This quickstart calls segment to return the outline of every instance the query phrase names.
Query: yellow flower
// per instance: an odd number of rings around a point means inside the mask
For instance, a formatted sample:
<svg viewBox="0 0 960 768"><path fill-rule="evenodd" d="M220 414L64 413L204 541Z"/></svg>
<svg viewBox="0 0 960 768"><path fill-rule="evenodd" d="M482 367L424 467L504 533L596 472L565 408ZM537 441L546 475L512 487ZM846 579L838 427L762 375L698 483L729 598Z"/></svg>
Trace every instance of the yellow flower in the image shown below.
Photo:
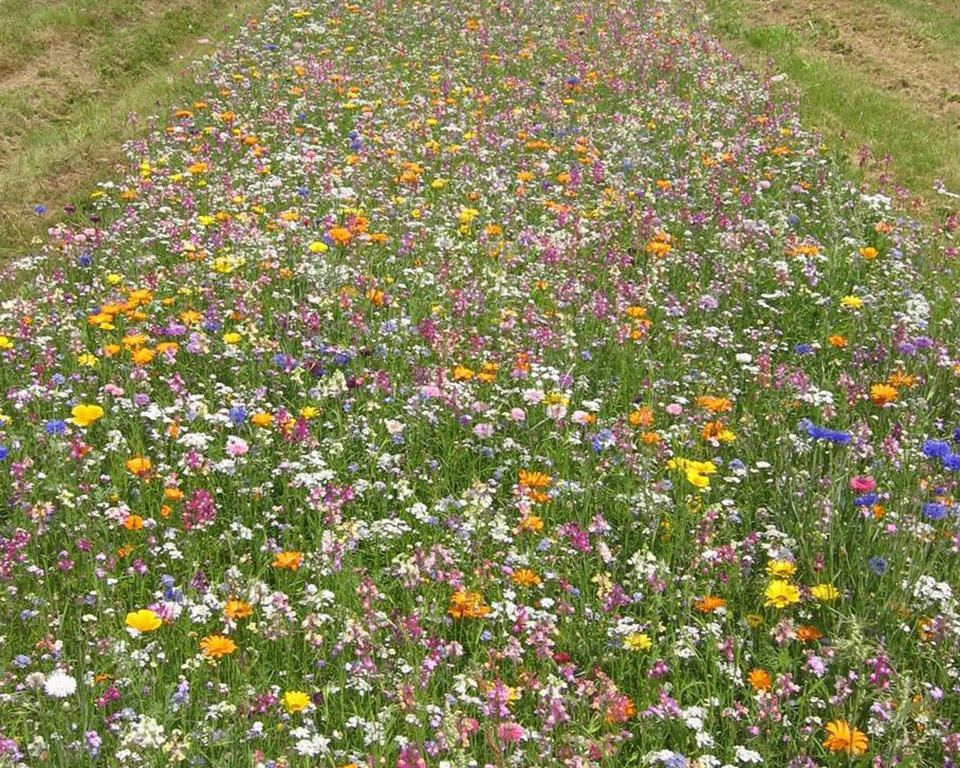
<svg viewBox="0 0 960 768"><path fill-rule="evenodd" d="M868 246L859 248L859 255L866 260L871 261L877 258L878 254L877 249L871 246Z"/></svg>
<svg viewBox="0 0 960 768"><path fill-rule="evenodd" d="M203 638L199 644L205 656L216 659L234 653L237 649L236 644L224 635L210 635Z"/></svg>
<svg viewBox="0 0 960 768"><path fill-rule="evenodd" d="M797 566L793 562L784 560L770 560L766 567L767 573L778 578L788 578L794 575Z"/></svg>
<svg viewBox="0 0 960 768"><path fill-rule="evenodd" d="M137 611L128 613L125 620L126 626L142 633L150 632L156 630L162 625L162 621L154 611L147 609L143 609Z"/></svg>
<svg viewBox="0 0 960 768"><path fill-rule="evenodd" d="M310 252L317 253L322 253L328 251L328 246L321 241L314 241L309 244L308 249Z"/></svg>
<svg viewBox="0 0 960 768"><path fill-rule="evenodd" d="M863 301L860 297L849 295L841 298L841 306L850 309L860 309L863 305Z"/></svg>
<svg viewBox="0 0 960 768"><path fill-rule="evenodd" d="M837 599L841 593L837 588L830 584L820 584L815 586L811 589L811 593L816 600L825 601L831 601Z"/></svg>
<svg viewBox="0 0 960 768"><path fill-rule="evenodd" d="M282 701L288 713L295 713L305 710L311 703L311 699L307 693L300 691L288 691L284 693Z"/></svg>
<svg viewBox="0 0 960 768"><path fill-rule="evenodd" d="M0 350L7 350L13 348L13 343L5 336L0 335Z"/></svg>
<svg viewBox="0 0 960 768"><path fill-rule="evenodd" d="M647 650L652 647L652 642L648 635L644 633L632 633L623 640L623 646L628 650L637 652Z"/></svg>
<svg viewBox="0 0 960 768"><path fill-rule="evenodd" d="M318 408L314 406L306 406L300 409L299 414L303 419L310 420L316 418L320 412Z"/></svg>
<svg viewBox="0 0 960 768"><path fill-rule="evenodd" d="M826 729L828 735L827 739L823 742L823 746L834 752L843 751L850 755L861 755L867 751L869 744L869 739L865 734L845 721L841 720L836 720L827 724Z"/></svg>
<svg viewBox="0 0 960 768"><path fill-rule="evenodd" d="M84 367L95 367L98 363L98 358L94 355L90 353L84 353L77 357L77 364Z"/></svg>
<svg viewBox="0 0 960 768"><path fill-rule="evenodd" d="M71 411L72 419L72 423L81 427L87 427L102 417L104 413L103 408L97 405L78 405L73 407Z"/></svg>
<svg viewBox="0 0 960 768"><path fill-rule="evenodd" d="M229 345L233 345L239 343L242 339L242 335L237 332L228 332L223 335L223 342Z"/></svg>
<svg viewBox="0 0 960 768"><path fill-rule="evenodd" d="M786 581L779 579L775 579L768 586L765 591L765 606L782 609L799 602L800 598L799 590L793 585Z"/></svg>

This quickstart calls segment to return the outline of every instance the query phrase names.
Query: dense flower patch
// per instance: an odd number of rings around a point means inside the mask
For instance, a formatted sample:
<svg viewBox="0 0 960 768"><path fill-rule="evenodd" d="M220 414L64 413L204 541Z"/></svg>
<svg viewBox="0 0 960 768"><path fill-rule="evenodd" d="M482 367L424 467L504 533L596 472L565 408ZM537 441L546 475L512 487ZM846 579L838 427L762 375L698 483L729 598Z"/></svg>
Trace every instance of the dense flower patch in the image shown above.
<svg viewBox="0 0 960 768"><path fill-rule="evenodd" d="M198 95L129 147L129 173L95 192L97 214L88 227L55 227L41 253L10 265L0 319L0 488L0 765L369 766L666 766L954 765L960 758L960 618L958 614L960 362L952 219L925 230L842 180L835 160L766 81L745 71L707 35L687 2L465 4L450 2L280 3L198 70Z"/></svg>

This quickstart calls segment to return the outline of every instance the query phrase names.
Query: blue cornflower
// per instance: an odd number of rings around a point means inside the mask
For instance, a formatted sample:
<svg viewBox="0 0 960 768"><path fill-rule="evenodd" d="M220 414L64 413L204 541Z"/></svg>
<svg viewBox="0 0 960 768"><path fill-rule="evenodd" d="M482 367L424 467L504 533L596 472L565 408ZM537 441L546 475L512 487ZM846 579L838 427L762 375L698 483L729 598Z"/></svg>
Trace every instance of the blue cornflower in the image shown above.
<svg viewBox="0 0 960 768"><path fill-rule="evenodd" d="M922 510L924 516L933 521L939 520L946 516L947 512L946 506L940 503L934 502L923 503Z"/></svg>
<svg viewBox="0 0 960 768"><path fill-rule="evenodd" d="M807 429L808 435L812 438L826 440L838 444L845 445L850 443L852 437L849 433L841 432L811 424Z"/></svg>
<svg viewBox="0 0 960 768"><path fill-rule="evenodd" d="M960 454L949 453L948 455L941 457L941 464L944 469L951 471L960 471Z"/></svg>
<svg viewBox="0 0 960 768"><path fill-rule="evenodd" d="M34 207L34 213L39 216L43 216L47 211L47 206L40 204Z"/></svg>
<svg viewBox="0 0 960 768"><path fill-rule="evenodd" d="M10 452L9 448L5 446L0 446L0 461L5 460L8 456Z"/></svg>
<svg viewBox="0 0 960 768"><path fill-rule="evenodd" d="M868 563L868 567L875 575L880 576L884 575L888 568L888 562L883 558L879 556L874 556L869 559Z"/></svg>
<svg viewBox="0 0 960 768"><path fill-rule="evenodd" d="M949 454L951 450L948 442L940 440L935 440L931 439L924 442L922 447L922 451L927 458L941 458Z"/></svg>
<svg viewBox="0 0 960 768"><path fill-rule="evenodd" d="M245 421L247 417L247 410L242 406L235 406L229 410L228 415L235 427L241 426Z"/></svg>
<svg viewBox="0 0 960 768"><path fill-rule="evenodd" d="M82 267L89 267L92 263L92 257L88 254L84 254L79 257L79 262Z"/></svg>
<svg viewBox="0 0 960 768"><path fill-rule="evenodd" d="M953 438L956 443L960 443L960 427L959 427L954 430L953 434Z"/></svg>
<svg viewBox="0 0 960 768"><path fill-rule="evenodd" d="M877 502L879 498L879 495L875 493L871 493L865 495L859 496L854 499L854 505L858 507L867 506L871 506Z"/></svg>
<svg viewBox="0 0 960 768"><path fill-rule="evenodd" d="M812 345L808 344L798 344L794 346L794 353L798 355L806 355L812 353L813 349Z"/></svg>
<svg viewBox="0 0 960 768"><path fill-rule="evenodd" d="M22 654L18 654L13 660L12 664L18 668L22 669L30 665L33 662L29 656Z"/></svg>
<svg viewBox="0 0 960 768"><path fill-rule="evenodd" d="M50 420L44 424L44 431L49 435L57 435L57 436L65 434L66 430L66 422L63 420Z"/></svg>

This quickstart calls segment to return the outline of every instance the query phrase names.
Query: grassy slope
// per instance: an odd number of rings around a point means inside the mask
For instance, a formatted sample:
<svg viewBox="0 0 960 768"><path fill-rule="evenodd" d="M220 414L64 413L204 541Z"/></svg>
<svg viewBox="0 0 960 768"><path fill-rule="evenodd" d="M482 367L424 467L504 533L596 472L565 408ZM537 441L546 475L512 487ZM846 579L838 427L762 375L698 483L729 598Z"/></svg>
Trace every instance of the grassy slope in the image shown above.
<svg viewBox="0 0 960 768"><path fill-rule="evenodd" d="M182 71L247 16L264 10L266 0L96 0L0 0L0 258L17 253L49 224L52 213L41 219L33 214L34 206L42 204L55 213L68 203L81 207L94 181L103 177L120 157L120 144L144 129L132 116L153 114L164 106L189 97L191 88Z"/></svg>
<svg viewBox="0 0 960 768"><path fill-rule="evenodd" d="M865 143L878 160L889 154L892 180L938 206L933 187L940 178L951 192L960 193L960 7L952 0L792 0L775 4L766 0L707 0L715 30L754 66L763 66L766 58L776 73L786 74L790 85L799 90L803 110L809 124L820 127L831 144L840 145L854 160Z"/></svg>

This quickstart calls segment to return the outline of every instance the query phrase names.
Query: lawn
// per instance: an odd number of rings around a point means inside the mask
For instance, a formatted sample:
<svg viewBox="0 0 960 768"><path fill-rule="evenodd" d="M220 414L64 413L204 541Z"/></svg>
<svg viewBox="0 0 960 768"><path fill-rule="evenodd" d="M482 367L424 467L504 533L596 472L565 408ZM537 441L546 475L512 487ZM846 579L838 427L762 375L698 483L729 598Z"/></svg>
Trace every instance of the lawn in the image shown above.
<svg viewBox="0 0 960 768"><path fill-rule="evenodd" d="M952 0L709 0L707 4L715 31L755 66L787 78L783 86L799 93L801 109L809 125L820 127L829 143L841 147L851 161L851 173L858 176L863 168L872 182L903 185L913 196L925 198L928 212L936 213L956 202L956 198L939 198L934 188L940 180L953 195L960 194L960 5Z"/></svg>
<svg viewBox="0 0 960 768"><path fill-rule="evenodd" d="M43 233L51 218L65 206L83 207L94 184L120 160L121 141L145 134L145 122L157 106L189 95L191 87L189 67L229 31L238 28L248 15L264 10L266 3L255 0L178 0L174 3L143 0L0 0L0 260L22 252L33 237ZM50 216L36 216L35 206L45 206Z"/></svg>
<svg viewBox="0 0 960 768"><path fill-rule="evenodd" d="M956 212L913 221L896 199L850 177L843 146L811 128L791 89L745 65L713 36L703 4L667 0L473 2L281 0L244 24L239 9L214 51L192 33L171 36L157 63L186 40L206 54L182 79L148 79L168 95L141 111L123 149L107 149L109 130L79 131L95 144L73 214L54 218L54 195L8 182L20 208L48 200L43 231L0 270L0 766L260 768L842 768L953 768L960 759L960 308ZM150 13L119 3L110 22L89 22L114 42L81 46L115 83L129 82L111 53L151 47L121 40ZM17 33L18 62L43 47L36 16ZM21 137L44 163L49 144L30 128ZM127 89L118 84L109 114L126 114ZM73 57L47 55L61 82ZM67 111L57 132L79 126Z"/></svg>

